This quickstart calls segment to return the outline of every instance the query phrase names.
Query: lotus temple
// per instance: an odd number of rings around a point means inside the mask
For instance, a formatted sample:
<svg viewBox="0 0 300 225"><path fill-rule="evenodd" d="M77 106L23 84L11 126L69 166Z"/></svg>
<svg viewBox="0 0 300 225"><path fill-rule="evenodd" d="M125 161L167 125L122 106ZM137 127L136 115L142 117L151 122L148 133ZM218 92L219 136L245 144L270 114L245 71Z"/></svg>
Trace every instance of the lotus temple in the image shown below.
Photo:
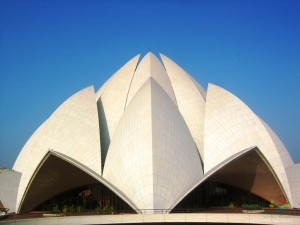
<svg viewBox="0 0 300 225"><path fill-rule="evenodd" d="M15 215L37 212L63 211L64 207L68 206L68 211L89 211L114 212L119 215L103 217L100 222L93 222L93 217L79 224L132 223L229 222L263 224L300 224L300 216L290 215L286 218L266 216L272 214L208 213L206 211L230 210L256 208L268 210L298 210L300 206L300 164L295 164L284 145L274 131L239 98L227 90L214 84L209 84L206 89L194 78L172 60L161 54L157 57L151 51L144 56L137 55L116 72L96 91L93 86L84 88L67 99L36 130L22 148L12 169L0 169L0 208L6 208ZM60 225L67 218L61 217Z"/></svg>

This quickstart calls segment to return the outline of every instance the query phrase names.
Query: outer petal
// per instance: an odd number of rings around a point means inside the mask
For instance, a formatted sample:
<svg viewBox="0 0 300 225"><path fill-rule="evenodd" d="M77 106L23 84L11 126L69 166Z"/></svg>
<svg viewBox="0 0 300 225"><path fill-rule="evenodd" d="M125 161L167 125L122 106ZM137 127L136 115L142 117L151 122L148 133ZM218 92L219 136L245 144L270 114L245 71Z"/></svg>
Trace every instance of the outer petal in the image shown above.
<svg viewBox="0 0 300 225"><path fill-rule="evenodd" d="M17 200L17 210L26 194L26 191L29 187L31 178L41 161L50 149L51 149L70 157L85 165L91 170L101 175L100 138L98 116L95 100L95 93L93 87L89 87L75 94L66 101L52 114L50 118L43 123L30 138L25 145L19 155L14 165L13 169L22 173Z"/></svg>
<svg viewBox="0 0 300 225"><path fill-rule="evenodd" d="M280 145L274 141L275 136L270 136L270 129L266 128L259 118L240 100L235 96L227 91L215 85L210 84L208 88L207 99L205 113L204 142L204 164L205 172L209 171L215 166L243 149L253 146L257 146L272 167L278 178L289 200L291 200L291 194L285 170L285 168L293 164L293 162L289 159L287 151Z"/></svg>

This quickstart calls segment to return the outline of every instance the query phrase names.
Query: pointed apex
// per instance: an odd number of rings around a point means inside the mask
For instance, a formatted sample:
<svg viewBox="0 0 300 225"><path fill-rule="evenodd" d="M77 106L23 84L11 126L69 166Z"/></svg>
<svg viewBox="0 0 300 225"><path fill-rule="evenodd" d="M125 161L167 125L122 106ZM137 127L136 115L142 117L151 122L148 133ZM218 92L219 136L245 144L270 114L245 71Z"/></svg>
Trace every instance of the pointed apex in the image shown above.
<svg viewBox="0 0 300 225"><path fill-rule="evenodd" d="M152 51L148 51L145 55L144 57L156 57L154 53Z"/></svg>

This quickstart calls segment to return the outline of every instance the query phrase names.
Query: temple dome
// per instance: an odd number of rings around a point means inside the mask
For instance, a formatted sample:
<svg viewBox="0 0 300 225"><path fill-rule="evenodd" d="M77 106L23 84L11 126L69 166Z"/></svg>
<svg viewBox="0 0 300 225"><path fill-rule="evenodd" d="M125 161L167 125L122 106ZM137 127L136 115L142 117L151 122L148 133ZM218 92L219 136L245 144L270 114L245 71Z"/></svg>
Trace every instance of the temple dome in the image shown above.
<svg viewBox="0 0 300 225"><path fill-rule="evenodd" d="M214 84L209 84L207 90L189 74L169 58L161 54L159 59L150 51L141 60L138 54L111 76L105 84L96 92L92 86L83 89L66 100L32 135L22 149L12 169L20 173L11 179L5 178L9 182L17 183L18 187L10 195L10 201L6 200L4 191L0 191L0 200L18 213L32 210L40 204L66 191L94 182L105 186L138 213L155 213L159 210L170 212L195 189L208 181L218 181L246 190L266 200L285 198L292 208L299 200L299 192L295 187L300 184L299 180L294 179L299 173L299 167L294 164L288 152L273 130L244 103L237 97L228 91ZM58 165L56 169L51 169L54 165ZM268 184L272 187L266 191ZM238 179L245 178L245 182ZM81 178L76 179L75 175Z"/></svg>

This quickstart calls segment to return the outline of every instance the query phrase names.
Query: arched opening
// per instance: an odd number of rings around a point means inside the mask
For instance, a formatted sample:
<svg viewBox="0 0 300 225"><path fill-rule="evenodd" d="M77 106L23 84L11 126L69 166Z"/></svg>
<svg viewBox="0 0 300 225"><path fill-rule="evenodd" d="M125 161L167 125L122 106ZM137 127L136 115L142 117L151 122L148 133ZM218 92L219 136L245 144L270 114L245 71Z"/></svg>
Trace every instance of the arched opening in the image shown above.
<svg viewBox="0 0 300 225"><path fill-rule="evenodd" d="M235 208L239 207L240 208L247 203L247 205L252 204L251 205L263 208L264 207L268 207L269 202L256 195L242 189L222 183L216 182L210 182L206 181L192 192L185 198L171 211L172 213L189 212L209 211L214 210L225 209L230 208L230 205Z"/></svg>
<svg viewBox="0 0 300 225"><path fill-rule="evenodd" d="M97 180L82 170L68 162L53 154L49 153L38 168L29 185L20 207L20 212L23 213L35 210L46 210L48 211L57 210L61 211L63 207L68 207L70 211L74 210L75 211L82 210L95 211L96 207L99 212L119 211L122 212L124 211L133 213L134 211L130 206L108 188Z"/></svg>
<svg viewBox="0 0 300 225"><path fill-rule="evenodd" d="M57 195L39 205L39 206L33 209L35 211L50 211L55 212L56 210L61 211L65 208L67 211L72 213L77 212L87 212L110 213L135 213L135 211L119 197L110 190L104 185L99 183L95 183L76 188Z"/></svg>
<svg viewBox="0 0 300 225"><path fill-rule="evenodd" d="M230 205L236 207L243 207L243 205L248 204L256 205L262 207L268 207L270 203L278 204L288 203L286 196L279 181L271 167L258 148L254 148L228 163L210 176L189 194L173 208L172 212L189 211L195 211L222 208L228 208Z"/></svg>

